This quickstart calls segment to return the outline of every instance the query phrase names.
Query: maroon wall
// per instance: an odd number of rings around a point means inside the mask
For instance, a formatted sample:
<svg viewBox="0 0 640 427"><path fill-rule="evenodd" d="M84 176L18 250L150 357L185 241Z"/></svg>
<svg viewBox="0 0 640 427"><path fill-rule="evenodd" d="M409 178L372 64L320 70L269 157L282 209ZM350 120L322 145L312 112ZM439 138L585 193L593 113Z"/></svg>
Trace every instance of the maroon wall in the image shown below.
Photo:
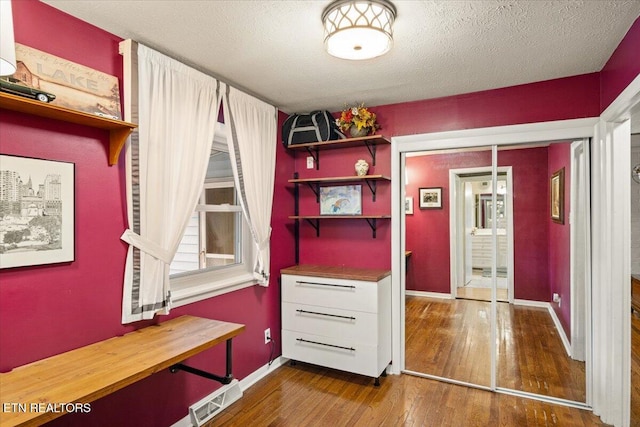
<svg viewBox="0 0 640 427"><path fill-rule="evenodd" d="M640 49L640 16L636 20L601 71L600 76L601 85L600 98L601 112L605 110L615 99L640 73L640 54L638 53Z"/></svg>
<svg viewBox="0 0 640 427"><path fill-rule="evenodd" d="M126 244L119 239L126 226L126 210L124 200L124 161L122 155L118 165L110 167L107 162L108 134L100 130L3 110L0 116L0 151L5 154L35 157L72 162L76 165L76 206L75 210L76 254L74 263L0 270L0 371L6 372L17 366L115 336L155 322L141 322L126 326L120 324L122 291ZM269 347L264 344L263 329L270 327L275 340L279 343L280 320L278 270L293 263L293 236L287 217L293 201L285 182L292 175L293 163L280 145L277 156L276 185L274 199L271 267L274 274L269 288L253 287L175 309L167 316L159 317L159 321L187 314L246 324L246 332L234 339L234 374L241 379L266 364L269 358ZM220 386L215 382L184 373L173 374L161 372L93 403L91 413L63 416L52 425L170 425L187 414L189 405ZM37 1L13 1L16 42L23 44L122 78L122 61L117 49L120 39ZM224 345L192 358L189 364L218 373L224 372Z"/></svg>
<svg viewBox="0 0 640 427"><path fill-rule="evenodd" d="M4 111L0 117L0 149L1 153L75 162L76 166L76 260L71 263L0 271L0 372L26 363L127 332L152 322L125 326L120 325L122 283L126 246L119 238L126 225L123 161L117 166L107 167L107 135L100 130ZM376 107L385 135L390 136L597 116L600 112L600 73L586 75L452 97ZM278 343L280 324L278 270L293 263L292 224L286 217L294 210L291 186L286 182L295 170L306 174L304 155L298 154L295 161L279 146L278 151L274 202L271 264L273 279L270 288L253 287L173 310L170 318L186 313L247 324L247 331L234 341L234 372L240 379L268 362L269 350L263 343L262 331L269 326ZM163 371L96 402L89 415L64 416L53 423L60 425L169 425L185 415L187 406L218 387L207 380L181 373L173 375ZM121 78L122 59L118 54L118 38L34 0L13 1L16 41ZM366 222L338 220L334 223L323 223L319 239L307 225L302 225L301 262L322 264L341 263L346 265L386 267L390 265L390 223L382 221L375 241ZM639 61L632 48L637 45L639 25L637 21L603 72L604 98L615 98L631 75L637 75ZM369 159L365 148L322 153L320 175L349 174L357 158ZM191 363L203 369L219 372L223 367L223 348L216 348L195 358ZM390 205L390 184L380 184L377 203L367 201L368 189L364 188L366 213L386 212ZM378 163L371 172L386 173L390 170L390 146L378 151ZM317 208L307 199L301 203L312 212Z"/></svg>
<svg viewBox="0 0 640 427"><path fill-rule="evenodd" d="M412 251L407 276L407 288L413 290L446 293L450 293L449 215L450 211L449 188L449 169L491 166L491 151L474 151L472 152L409 157L407 161L409 184L406 188L406 196L414 196L414 214L406 216L406 249ZM498 155L498 166L512 166L513 179L514 227L514 266L515 298L542 301L549 301L548 262L549 247L548 232L548 209L547 148L500 151ZM419 210L418 193L420 187L443 187L443 209L433 210Z"/></svg>
<svg viewBox="0 0 640 427"><path fill-rule="evenodd" d="M549 218L548 225L549 231L549 278L550 292L549 301L552 301L551 295L556 292L561 298L561 304L550 302L559 318L567 336L570 337L571 306L570 281L570 227L569 219L571 192L571 142L552 144L549 148L549 161L547 175L549 180L556 171L564 167L564 224L555 223Z"/></svg>
<svg viewBox="0 0 640 427"><path fill-rule="evenodd" d="M599 115L599 75L594 73L579 76L443 98L373 107L373 111L378 115L382 128L379 133L388 137L424 133L579 118L592 117ZM391 263L390 224L388 220L382 221L376 239L372 239L370 227L362 220L326 220L321 222L321 235L317 237L314 229L305 223L301 224L300 263L327 265L335 264L356 267L389 268ZM306 169L306 152L296 152L295 170L303 177L354 175L353 166L359 158L370 160L367 150L363 147L321 152L320 171ZM388 213L390 209L390 184L380 184L376 203L370 201L367 188L363 188L363 213ZM390 169L390 147L378 148L376 167L371 168L371 173L387 174ZM301 213L316 214L320 211L311 190L301 187ZM525 290L522 298L528 299L529 293Z"/></svg>

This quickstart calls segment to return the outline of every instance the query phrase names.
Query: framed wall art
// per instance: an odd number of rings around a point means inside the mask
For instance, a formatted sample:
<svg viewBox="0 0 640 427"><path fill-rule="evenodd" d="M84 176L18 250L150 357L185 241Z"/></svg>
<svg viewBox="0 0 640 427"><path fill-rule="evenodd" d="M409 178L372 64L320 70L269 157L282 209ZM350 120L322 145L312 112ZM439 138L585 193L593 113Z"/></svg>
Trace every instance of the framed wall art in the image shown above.
<svg viewBox="0 0 640 427"><path fill-rule="evenodd" d="M348 186L334 186L320 187L320 215L362 215L362 185L350 185Z"/></svg>
<svg viewBox="0 0 640 427"><path fill-rule="evenodd" d="M413 209L413 197L411 196L407 196L405 199L405 214L410 215L414 214Z"/></svg>
<svg viewBox="0 0 640 427"><path fill-rule="evenodd" d="M419 188L419 205L420 209L442 209L442 187L434 187L430 188Z"/></svg>
<svg viewBox="0 0 640 427"><path fill-rule="evenodd" d="M57 263L73 261L75 252L74 244L75 198L74 187L75 163L63 162L7 155L0 155L0 222L0 268L7 268Z"/></svg>
<svg viewBox="0 0 640 427"><path fill-rule="evenodd" d="M552 221L560 224L564 224L564 167L552 174L550 181L550 203L551 217Z"/></svg>

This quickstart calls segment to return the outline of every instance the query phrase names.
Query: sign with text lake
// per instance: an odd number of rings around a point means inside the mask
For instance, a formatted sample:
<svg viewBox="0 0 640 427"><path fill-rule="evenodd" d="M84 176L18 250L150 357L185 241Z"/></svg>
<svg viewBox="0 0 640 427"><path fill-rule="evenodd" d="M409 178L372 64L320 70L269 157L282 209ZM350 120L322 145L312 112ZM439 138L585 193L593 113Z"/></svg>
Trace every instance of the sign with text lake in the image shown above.
<svg viewBox="0 0 640 427"><path fill-rule="evenodd" d="M88 113L121 120L121 109L118 78L110 75L27 46L16 43L17 70L13 77L23 82L25 85L55 94L56 98L52 104Z"/></svg>

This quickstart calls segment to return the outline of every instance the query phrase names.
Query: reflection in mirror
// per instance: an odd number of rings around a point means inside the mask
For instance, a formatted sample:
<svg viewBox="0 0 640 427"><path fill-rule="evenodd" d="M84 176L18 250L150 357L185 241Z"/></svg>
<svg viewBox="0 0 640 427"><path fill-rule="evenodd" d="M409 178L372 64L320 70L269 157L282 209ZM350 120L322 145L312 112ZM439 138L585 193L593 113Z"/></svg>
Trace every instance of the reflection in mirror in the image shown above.
<svg viewBox="0 0 640 427"><path fill-rule="evenodd" d="M491 278L483 274L490 265L473 267L472 262L472 239L483 240L483 228L502 213L477 197L491 189L491 148L437 151L407 155L405 165L406 186L404 195L417 201L412 212L405 215L405 248L411 254L407 261L405 315L405 370L486 387L491 387ZM423 204L419 197L421 188L442 188L440 203ZM479 263L491 258L490 246L485 248L478 244L475 256ZM452 273L451 253L461 267Z"/></svg>
<svg viewBox="0 0 640 427"><path fill-rule="evenodd" d="M587 196L588 182L582 161L589 148L572 146L571 141L540 146L515 147L501 147L498 153L498 165L512 167L513 195L505 194L506 200L513 199L514 261L514 299L512 303L499 302L497 312L497 387L586 403L585 353L586 308L585 304L586 280L578 273L586 258L585 245L578 240L575 251L571 255L571 239L585 239L585 235L579 231L588 229L585 212L578 209L588 206L583 197ZM564 170L564 186L559 189L565 195L557 203L564 203L564 218L554 218L550 179L559 170ZM570 224L568 216L575 201L574 217ZM576 267L572 278L572 259Z"/></svg>
<svg viewBox="0 0 640 427"><path fill-rule="evenodd" d="M631 426L640 426L640 184L632 176L630 184L631 188L631 252L631 298L632 302L631 325ZM640 113L632 116L631 154L630 169L640 164Z"/></svg>

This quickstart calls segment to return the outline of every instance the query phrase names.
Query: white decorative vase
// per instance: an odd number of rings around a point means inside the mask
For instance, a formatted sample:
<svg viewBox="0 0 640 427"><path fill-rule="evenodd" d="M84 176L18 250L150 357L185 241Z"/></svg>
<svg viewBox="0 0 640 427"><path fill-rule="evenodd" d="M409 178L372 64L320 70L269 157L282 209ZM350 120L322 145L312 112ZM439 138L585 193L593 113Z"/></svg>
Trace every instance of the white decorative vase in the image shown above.
<svg viewBox="0 0 640 427"><path fill-rule="evenodd" d="M356 162L355 167L355 169L357 176L366 176L369 168L369 164L365 161L366 160L360 159Z"/></svg>

